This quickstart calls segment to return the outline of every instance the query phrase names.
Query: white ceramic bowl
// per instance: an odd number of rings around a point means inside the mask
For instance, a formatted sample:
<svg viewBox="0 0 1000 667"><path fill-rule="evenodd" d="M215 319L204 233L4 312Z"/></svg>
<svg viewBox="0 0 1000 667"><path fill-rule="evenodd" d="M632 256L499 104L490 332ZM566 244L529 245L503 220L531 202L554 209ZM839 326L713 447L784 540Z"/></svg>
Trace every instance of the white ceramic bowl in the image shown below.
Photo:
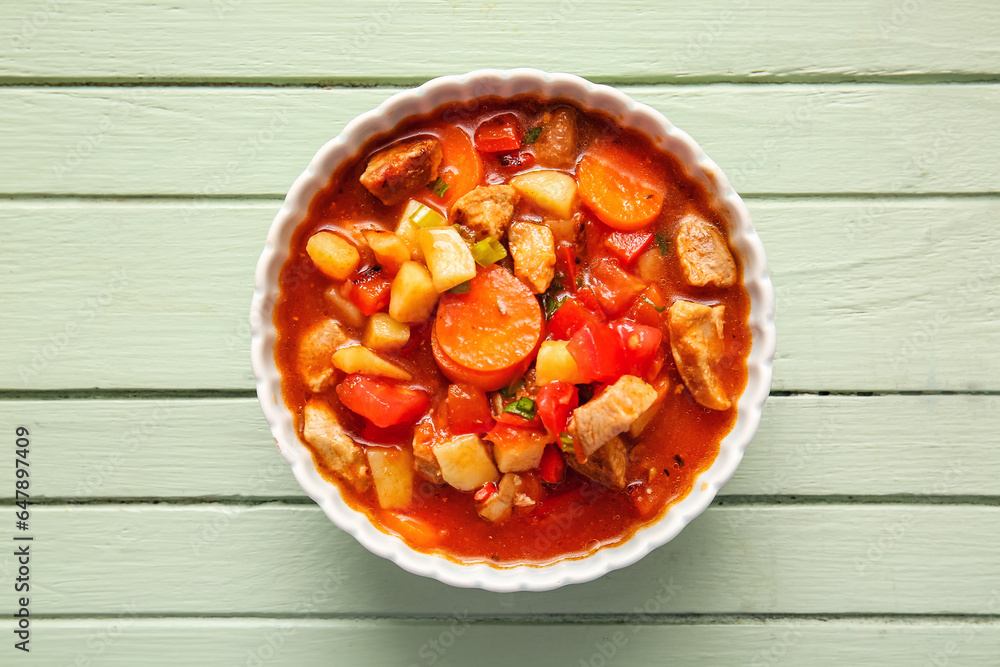
<svg viewBox="0 0 1000 667"><path fill-rule="evenodd" d="M477 70L464 75L439 77L416 88L399 93L350 122L338 136L324 145L292 186L270 228L265 247L257 265L251 312L251 353L259 400L278 446L304 491L319 504L331 521L355 537L364 547L409 571L460 587L476 587L501 592L554 589L568 584L588 581L636 562L653 549L668 542L709 505L721 486L733 475L759 423L762 406L770 390L775 341L773 289L768 274L764 250L744 204L720 169L687 134L673 126L662 114L614 89L573 75L548 73L532 69ZM283 402L274 356L275 331L272 312L278 294L277 277L288 256L292 231L303 221L313 196L326 185L338 165L352 157L368 138L391 130L408 115L428 113L443 104L493 95L507 97L525 93L572 99L583 107L609 113L625 126L636 129L651 137L659 147L675 155L693 177L705 185L728 224L730 243L742 258L745 285L751 300L750 327L754 339L748 360L748 384L738 402L738 416L733 430L723 439L717 459L695 482L691 494L671 507L659 521L638 531L631 539L582 558L561 560L545 566L524 565L501 568L482 563L466 564L411 549L401 539L377 529L365 515L347 506L336 487L316 471L310 451L298 439L291 414Z"/></svg>

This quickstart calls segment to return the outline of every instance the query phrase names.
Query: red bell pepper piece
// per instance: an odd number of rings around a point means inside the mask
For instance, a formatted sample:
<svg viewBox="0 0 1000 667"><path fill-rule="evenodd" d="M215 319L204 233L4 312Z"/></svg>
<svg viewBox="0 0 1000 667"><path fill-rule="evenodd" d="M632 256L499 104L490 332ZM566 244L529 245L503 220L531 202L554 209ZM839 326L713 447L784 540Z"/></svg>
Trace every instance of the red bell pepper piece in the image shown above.
<svg viewBox="0 0 1000 667"><path fill-rule="evenodd" d="M470 433L486 433L493 428L494 422L488 398L483 390L471 384L450 384L445 402L448 418L449 431L455 435Z"/></svg>
<svg viewBox="0 0 1000 667"><path fill-rule="evenodd" d="M552 484L556 484L562 481L566 465L562 454L557 446L553 444L547 444L544 450L539 467L539 474L543 481Z"/></svg>
<svg viewBox="0 0 1000 667"><path fill-rule="evenodd" d="M369 420L378 427L385 428L403 423L412 423L425 413L429 403L429 395L424 391L401 386L390 380L357 374L350 374L336 388L336 392L342 402L348 409Z"/></svg>
<svg viewBox="0 0 1000 667"><path fill-rule="evenodd" d="M565 431L571 413L579 404L579 395L577 387L567 382L555 381L546 384L540 389L536 399L537 413L546 429L553 435L557 437Z"/></svg>
<svg viewBox="0 0 1000 667"><path fill-rule="evenodd" d="M617 331L605 325L588 322L574 333L566 348L575 361L581 373L589 382L596 381L607 383L613 382L626 373L627 365L621 338Z"/></svg>
<svg viewBox="0 0 1000 667"><path fill-rule="evenodd" d="M595 301L594 308L585 306L583 296L586 292L581 291L578 295L569 297L565 301L555 312L548 324L548 331L555 340L568 340L581 328L588 323L603 324L603 317L599 314L600 310Z"/></svg>
<svg viewBox="0 0 1000 667"><path fill-rule="evenodd" d="M485 121L479 125L475 132L474 139L476 148L481 152L492 153L513 151L519 149L522 144L522 136L517 118L512 114L501 114Z"/></svg>
<svg viewBox="0 0 1000 667"><path fill-rule="evenodd" d="M604 245L625 264L630 264L650 245L654 237L653 232L626 232L616 231L609 234L604 241Z"/></svg>
<svg viewBox="0 0 1000 667"><path fill-rule="evenodd" d="M369 316L384 309L389 305L391 282L379 271L371 271L352 283L350 287L350 298L364 314Z"/></svg>
<svg viewBox="0 0 1000 667"><path fill-rule="evenodd" d="M568 243L561 243L559 250L559 255L565 265L565 274L568 278L568 284L564 286L570 290L575 291L577 287L578 266L576 260L576 254L574 246Z"/></svg>
<svg viewBox="0 0 1000 667"><path fill-rule="evenodd" d="M473 495L476 502L484 502L493 495L498 492L498 488L495 482L487 482Z"/></svg>
<svg viewBox="0 0 1000 667"><path fill-rule="evenodd" d="M659 348L662 337L662 333L659 328L638 324L630 320L620 319L611 323L611 327L618 333L625 354L626 364L626 373L642 378L646 376Z"/></svg>

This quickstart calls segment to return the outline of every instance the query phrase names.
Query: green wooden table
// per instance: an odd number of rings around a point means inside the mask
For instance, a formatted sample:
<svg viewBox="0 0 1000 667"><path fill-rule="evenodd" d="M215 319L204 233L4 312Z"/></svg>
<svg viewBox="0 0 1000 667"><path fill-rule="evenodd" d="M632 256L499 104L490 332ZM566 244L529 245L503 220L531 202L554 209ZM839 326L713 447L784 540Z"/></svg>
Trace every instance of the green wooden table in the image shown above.
<svg viewBox="0 0 1000 667"><path fill-rule="evenodd" d="M8 448L0 463L2 665L604 665L687 664L808 665L999 665L1000 656L1000 12L994 2L705 0L695 3L380 1L262 3L251 0L94 2L5 0L0 7L0 444ZM328 521L302 493L276 451L255 399L249 365L247 320L255 261L282 195L318 147L355 116L400 89L441 74L486 67L533 66L610 83L658 109L697 139L743 193L767 249L778 300L774 393L742 467L712 506L677 538L639 563L594 582L543 594L500 594L456 589L411 575L367 552ZM16 624L19 535L30 541L30 654L14 649ZM16 427L28 428L31 501L28 531L16 530Z"/></svg>

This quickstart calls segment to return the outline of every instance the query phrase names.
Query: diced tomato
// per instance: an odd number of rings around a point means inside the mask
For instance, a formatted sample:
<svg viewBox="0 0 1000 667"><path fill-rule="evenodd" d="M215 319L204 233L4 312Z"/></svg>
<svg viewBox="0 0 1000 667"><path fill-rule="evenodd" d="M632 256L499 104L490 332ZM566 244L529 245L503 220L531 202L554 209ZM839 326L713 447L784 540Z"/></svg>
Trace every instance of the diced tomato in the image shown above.
<svg viewBox="0 0 1000 667"><path fill-rule="evenodd" d="M539 467L539 474L543 481L552 484L556 484L563 480L566 465L564 458L558 447L553 444L549 444L545 447Z"/></svg>
<svg viewBox="0 0 1000 667"><path fill-rule="evenodd" d="M515 447L520 449L533 447L554 442L554 438L540 428L530 428L511 425L499 420L485 438L496 445L505 449Z"/></svg>
<svg viewBox="0 0 1000 667"><path fill-rule="evenodd" d="M369 316L384 309L389 305L391 282L379 271L371 271L351 283L350 290L350 298L364 314Z"/></svg>
<svg viewBox="0 0 1000 667"><path fill-rule="evenodd" d="M568 342L567 349L575 361L581 373L588 381L613 382L623 375L627 368L624 349L618 332L606 325L589 322L581 327Z"/></svg>
<svg viewBox="0 0 1000 667"><path fill-rule="evenodd" d="M565 430L571 413L579 404L579 396L577 388L568 382L554 381L546 384L540 389L536 400L537 412L543 424L549 432L557 437Z"/></svg>
<svg viewBox="0 0 1000 667"><path fill-rule="evenodd" d="M387 428L398 424L415 422L426 410L430 401L427 392L402 386L391 380L357 374L350 374L336 388L336 392L342 402L347 408L382 428Z"/></svg>
<svg viewBox="0 0 1000 667"><path fill-rule="evenodd" d="M589 322L603 324L603 318L599 313L599 307L589 308L584 305L582 296L584 292L579 295L568 297L564 303L557 309L548 324L548 330L554 340L568 340L581 328Z"/></svg>
<svg viewBox="0 0 1000 667"><path fill-rule="evenodd" d="M408 424L399 424L386 428L379 427L367 420L366 419L361 430L361 438L366 442L390 445L394 444L409 445L413 439L413 427Z"/></svg>
<svg viewBox="0 0 1000 667"><path fill-rule="evenodd" d="M626 264L632 263L651 243L654 237L653 232L628 232L614 231L605 238L604 245L622 261Z"/></svg>
<svg viewBox="0 0 1000 667"><path fill-rule="evenodd" d="M469 384L450 384L445 402L448 416L449 431L456 435L470 433L486 433L493 427L494 423L488 399L484 391L479 388Z"/></svg>
<svg viewBox="0 0 1000 667"><path fill-rule="evenodd" d="M654 284L649 286L633 303L626 313L625 317L638 323L660 328L667 336L666 324L664 314L668 305L658 287Z"/></svg>
<svg viewBox="0 0 1000 667"><path fill-rule="evenodd" d="M474 140L476 148L481 152L492 153L513 151L519 149L522 144L522 136L517 118L512 114L502 114L482 122L475 131Z"/></svg>
<svg viewBox="0 0 1000 667"><path fill-rule="evenodd" d="M534 165L535 161L535 157L532 153L524 151L505 154L499 156L498 161L500 166L506 169L525 169Z"/></svg>
<svg viewBox="0 0 1000 667"><path fill-rule="evenodd" d="M495 482L486 482L474 495L474 500L477 502L484 502L498 491L498 488Z"/></svg>
<svg viewBox="0 0 1000 667"><path fill-rule="evenodd" d="M629 320L621 319L611 323L611 327L618 333L625 355L627 373L642 378L646 376L659 348L662 337L662 333L659 328L638 324Z"/></svg>
<svg viewBox="0 0 1000 667"><path fill-rule="evenodd" d="M636 277L622 269L616 259L609 257L596 258L591 263L591 276L590 285L602 308L609 317L613 317L626 309L640 292L646 289L646 284Z"/></svg>

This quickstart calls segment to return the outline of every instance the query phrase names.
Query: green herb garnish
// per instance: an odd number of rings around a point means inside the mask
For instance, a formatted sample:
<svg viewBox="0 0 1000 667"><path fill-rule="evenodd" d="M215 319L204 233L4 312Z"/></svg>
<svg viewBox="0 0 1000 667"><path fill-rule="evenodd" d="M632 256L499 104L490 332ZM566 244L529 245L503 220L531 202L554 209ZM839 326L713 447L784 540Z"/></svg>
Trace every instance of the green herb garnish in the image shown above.
<svg viewBox="0 0 1000 667"><path fill-rule="evenodd" d="M563 452L570 453L575 453L574 441L572 437L568 433L564 432L559 435L559 444L560 448Z"/></svg>
<svg viewBox="0 0 1000 667"><path fill-rule="evenodd" d="M529 145L534 143L538 138L543 128L540 126L532 128L525 134L523 141L523 145Z"/></svg>
<svg viewBox="0 0 1000 667"><path fill-rule="evenodd" d="M503 412L513 414L526 420L530 420L534 418L536 414L535 401L527 397L522 397L504 407Z"/></svg>
<svg viewBox="0 0 1000 667"><path fill-rule="evenodd" d="M543 305L546 321L551 320L555 313L566 301L567 297L556 298L547 294L543 295Z"/></svg>
<svg viewBox="0 0 1000 667"><path fill-rule="evenodd" d="M428 187L435 195L442 198L449 188L450 187L442 178L438 177L435 181L431 183Z"/></svg>
<svg viewBox="0 0 1000 667"><path fill-rule="evenodd" d="M526 382L524 378L520 377L514 381L508 386L500 390L499 393L505 398L511 399L525 386Z"/></svg>
<svg viewBox="0 0 1000 667"><path fill-rule="evenodd" d="M657 311L655 312L661 313L666 310L666 306L657 307L653 301L644 295L643 300L648 303Z"/></svg>
<svg viewBox="0 0 1000 667"><path fill-rule="evenodd" d="M465 294L470 292L471 288L471 280L466 281L446 291L451 294Z"/></svg>
<svg viewBox="0 0 1000 667"><path fill-rule="evenodd" d="M666 233L662 231L655 232L655 237L658 248L662 256L667 256L669 253L669 240L667 237Z"/></svg>

